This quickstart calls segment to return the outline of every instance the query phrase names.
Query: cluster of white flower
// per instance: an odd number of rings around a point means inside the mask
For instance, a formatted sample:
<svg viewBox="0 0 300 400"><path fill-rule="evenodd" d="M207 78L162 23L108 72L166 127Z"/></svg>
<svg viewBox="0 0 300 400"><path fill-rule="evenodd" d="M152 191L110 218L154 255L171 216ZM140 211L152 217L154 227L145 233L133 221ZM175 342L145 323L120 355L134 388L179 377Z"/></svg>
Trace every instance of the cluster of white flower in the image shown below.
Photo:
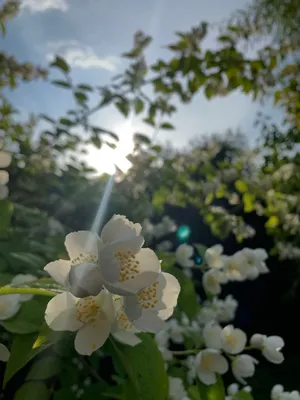
<svg viewBox="0 0 300 400"><path fill-rule="evenodd" d="M57 331L72 331L77 332L75 339L75 348L78 353L88 355L100 348L111 334L119 341L133 346L141 342L136 334L142 331L156 333L164 329L166 320L172 315L180 290L179 282L173 275L161 272L161 264L154 252L148 248L142 248L145 239L141 235L142 225L133 223L123 216L115 214L110 221L103 227L100 237L95 233L87 231L72 232L66 236L65 244L70 260L58 260L50 263L44 268L56 282L63 286L65 290L50 300L46 308L45 319L50 328Z"/></svg>
<svg viewBox="0 0 300 400"><path fill-rule="evenodd" d="M300 395L299 391L295 391L289 392L284 391L284 387L281 385L275 385L272 390L271 393L271 400L300 400Z"/></svg>
<svg viewBox="0 0 300 400"><path fill-rule="evenodd" d="M184 387L183 383L181 379L177 377L169 377L169 400L189 400L188 394L187 393Z"/></svg>
<svg viewBox="0 0 300 400"><path fill-rule="evenodd" d="M278 242L277 245L277 249L281 259L285 259L289 260L298 259L300 258L300 248L295 246L293 246L293 244L286 242Z"/></svg>
<svg viewBox="0 0 300 400"><path fill-rule="evenodd" d="M255 249L245 248L230 256L226 255L223 255L223 247L220 245L216 245L207 249L205 253L205 260L209 268L209 270L204 273L202 282L205 290L210 294L217 295L221 292L221 284L224 284L230 281L243 281L248 279L252 280L257 278L260 274L264 274L270 272L265 262L268 257L267 253L264 249L260 248Z"/></svg>
<svg viewBox="0 0 300 400"><path fill-rule="evenodd" d="M74 394L75 398L81 398L83 397L85 393L85 389L91 385L92 381L90 377L88 377L83 380L82 385L75 384L70 387L71 390Z"/></svg>
<svg viewBox="0 0 300 400"><path fill-rule="evenodd" d="M157 224L152 224L150 220L149 219L145 219L142 225L143 225L143 234L145 238L148 242L154 239L158 239L168 234L176 231L177 227L174 221L168 216L164 216L161 221Z"/></svg>
<svg viewBox="0 0 300 400"><path fill-rule="evenodd" d="M196 373L198 377L204 384L209 385L216 382L216 374L225 374L229 368L228 357L230 361L232 372L236 379L243 384L246 384L245 378L253 377L255 370L255 365L259 362L254 358L247 354L241 354L245 349L247 341L246 333L240 329L232 327L234 325L228 325L223 328L218 324L214 322L207 323L203 330L203 337L206 348L202 350L194 357L189 359L188 366ZM273 363L278 364L284 362L284 357L281 351L285 343L281 337L275 336L268 337L258 334L251 336L249 349L253 348L260 349L267 360Z"/></svg>
<svg viewBox="0 0 300 400"><path fill-rule="evenodd" d="M7 184L9 180L9 175L7 171L3 170L3 168L6 168L10 165L11 161L11 154L7 152L3 151L0 151L0 200L5 199L8 195L9 191L7 185Z"/></svg>
<svg viewBox="0 0 300 400"><path fill-rule="evenodd" d="M289 233L290 234L295 235L300 233L300 218L298 214L292 213L287 213L289 214L285 214L283 220L283 226L282 224L283 229Z"/></svg>
<svg viewBox="0 0 300 400"><path fill-rule="evenodd" d="M211 301L207 300L203 302L199 313L197 317L198 322L202 325L204 325L209 322L215 321L223 323L226 323L234 320L238 304L237 300L231 295L227 295L224 299L220 299L216 297Z"/></svg>
<svg viewBox="0 0 300 400"><path fill-rule="evenodd" d="M32 299L33 295L31 294L9 294L7 295L0 296L0 322L12 318L19 310L21 306L22 302L27 301ZM27 274L19 274L14 277L10 283L10 286L17 286L24 285L37 279L35 276Z"/></svg>
<svg viewBox="0 0 300 400"><path fill-rule="evenodd" d="M234 384L229 385L227 389L227 395L225 398L225 400L234 400L236 399L236 395L241 392L249 393L253 390L252 389L250 386L246 386L241 389L240 389L238 384L236 383L232 383Z"/></svg>

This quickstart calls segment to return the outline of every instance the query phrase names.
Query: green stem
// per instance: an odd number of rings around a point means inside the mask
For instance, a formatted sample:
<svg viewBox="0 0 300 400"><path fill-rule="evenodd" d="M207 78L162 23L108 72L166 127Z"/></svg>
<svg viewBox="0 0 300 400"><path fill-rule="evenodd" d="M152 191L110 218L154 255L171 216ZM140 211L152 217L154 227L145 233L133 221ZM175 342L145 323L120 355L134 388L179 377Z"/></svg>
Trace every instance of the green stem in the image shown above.
<svg viewBox="0 0 300 400"><path fill-rule="evenodd" d="M188 355L197 353L201 350L197 349L191 349L191 350L175 351L171 351L173 355Z"/></svg>
<svg viewBox="0 0 300 400"><path fill-rule="evenodd" d="M19 288L7 286L2 286L4 287L0 287L0 296L4 295L15 294L29 294L45 296L52 297L57 296L55 295L59 294L52 291L40 288L27 288L29 287Z"/></svg>

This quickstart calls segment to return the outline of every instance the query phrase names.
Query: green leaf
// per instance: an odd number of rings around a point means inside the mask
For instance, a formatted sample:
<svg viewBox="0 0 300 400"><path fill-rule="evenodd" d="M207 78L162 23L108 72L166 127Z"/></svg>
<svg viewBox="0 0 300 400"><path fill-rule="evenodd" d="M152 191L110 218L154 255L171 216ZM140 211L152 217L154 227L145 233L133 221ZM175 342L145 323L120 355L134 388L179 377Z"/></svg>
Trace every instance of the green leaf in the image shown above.
<svg viewBox="0 0 300 400"><path fill-rule="evenodd" d="M197 386L193 385L188 388L188 394L191 400L202 400L202 397L201 399L200 394Z"/></svg>
<svg viewBox="0 0 300 400"><path fill-rule="evenodd" d="M129 379L134 389L135 396L130 398L142 400L166 400L168 393L168 378L164 366L164 362L155 342L149 334L144 333L139 335L142 341L141 343L133 347L120 344L114 341L112 341L115 353L113 356L119 357L125 368Z"/></svg>
<svg viewBox="0 0 300 400"><path fill-rule="evenodd" d="M85 400L97 399L98 400L105 400L109 398L111 396L106 397L103 393L110 390L111 389L113 389L112 393L117 391L117 388L111 388L105 383L95 383L86 388L82 399ZM113 397L111 397L111 398L115 398Z"/></svg>
<svg viewBox="0 0 300 400"><path fill-rule="evenodd" d="M37 269L39 269L44 266L45 262L45 261L42 257L35 254L28 253L24 252L12 252L14 253L9 253L10 256L20 261L26 265L27 266L33 267Z"/></svg>
<svg viewBox="0 0 300 400"><path fill-rule="evenodd" d="M89 85L83 84L79 84L78 86L77 84L77 89L81 90L86 91L92 92L93 90L93 88Z"/></svg>
<svg viewBox="0 0 300 400"><path fill-rule="evenodd" d="M53 397L53 400L74 400L74 392L72 392L72 390L68 388L62 388L64 389L56 390Z"/></svg>
<svg viewBox="0 0 300 400"><path fill-rule="evenodd" d="M198 313L200 309L200 305L198 303L194 285L193 281L186 276L182 270L176 267L172 266L168 266L165 270L166 272L170 273L176 277L180 281L181 289L178 300L178 308L182 311L192 320Z"/></svg>
<svg viewBox="0 0 300 400"><path fill-rule="evenodd" d="M201 400L224 400L226 396L226 395L222 378L219 376L217 377L217 381L215 384L211 385L204 385L202 382L198 381L197 384L199 391Z"/></svg>
<svg viewBox="0 0 300 400"><path fill-rule="evenodd" d="M160 127L162 129L166 129L170 130L174 129L174 126L171 124L167 122L165 122L161 124Z"/></svg>
<svg viewBox="0 0 300 400"><path fill-rule="evenodd" d="M252 194L248 192L249 193L244 193L243 196L244 210L247 214L248 213L252 212L255 208L255 201L256 197Z"/></svg>
<svg viewBox="0 0 300 400"><path fill-rule="evenodd" d="M51 83L57 86L59 86L65 88L70 88L72 87L70 83L66 81L58 80L53 80Z"/></svg>
<svg viewBox="0 0 300 400"><path fill-rule="evenodd" d="M48 400L50 397L50 393L45 384L41 382L30 382L26 383L17 391L15 395L14 400Z"/></svg>
<svg viewBox="0 0 300 400"><path fill-rule="evenodd" d="M44 119L45 120L50 123L55 124L56 121L48 116L44 114L40 114L40 117Z"/></svg>
<svg viewBox="0 0 300 400"><path fill-rule="evenodd" d="M52 356L46 356L48 357L41 358L34 363L30 369L29 372L26 377L26 380L45 380L51 377L55 376L59 374L62 368L62 365L61 360L56 357Z"/></svg>
<svg viewBox="0 0 300 400"><path fill-rule="evenodd" d="M241 180L237 180L235 183L235 186L237 190L241 193L244 193L248 191L248 186L247 182Z"/></svg>
<svg viewBox="0 0 300 400"><path fill-rule="evenodd" d="M33 333L25 335L15 335L11 348L11 354L6 366L4 378L3 383L3 387L5 387L8 381L21 369L38 354L57 340L59 334L52 332L46 325L39 334Z"/></svg>
<svg viewBox="0 0 300 400"><path fill-rule="evenodd" d="M280 221L278 217L276 215L272 215L274 216L269 217L268 221L265 223L265 227L268 228L274 229L275 228L279 225Z"/></svg>
<svg viewBox="0 0 300 400"><path fill-rule="evenodd" d="M139 133L135 133L134 136L134 140L140 142L140 143L151 144L151 142L150 137L149 139L146 135Z"/></svg>
<svg viewBox="0 0 300 400"><path fill-rule="evenodd" d="M144 109L144 103L140 98L136 98L134 102L134 105L136 114L137 114L141 113Z"/></svg>
<svg viewBox="0 0 300 400"><path fill-rule="evenodd" d="M50 299L40 297L37 299L33 299L29 301L23 303L19 311L16 315L11 318L7 320L0 321L0 323L7 331L18 334L27 334L39 331L44 321L44 317L46 306L49 300Z"/></svg>
<svg viewBox="0 0 300 400"><path fill-rule="evenodd" d="M70 71L70 68L68 64L62 57L58 56L56 56L55 60L50 65L58 68L64 72L66 72L66 73Z"/></svg>
<svg viewBox="0 0 300 400"><path fill-rule="evenodd" d="M69 127L74 125L72 121L66 118L62 118L59 120L60 124L67 126L69 126Z"/></svg>
<svg viewBox="0 0 300 400"><path fill-rule="evenodd" d="M101 139L97 136L93 136L91 139L92 142L96 148L100 149L102 147L102 143Z"/></svg>
<svg viewBox="0 0 300 400"><path fill-rule="evenodd" d="M78 103L83 104L88 100L88 98L86 94L82 92L77 92L77 90L74 94L75 97L78 102Z"/></svg>
<svg viewBox="0 0 300 400"><path fill-rule="evenodd" d="M0 200L0 232L3 231L4 231L9 227L11 220L13 212L13 205L9 200L5 199L6 200Z"/></svg>
<svg viewBox="0 0 300 400"><path fill-rule="evenodd" d="M251 393L243 391L242 391L238 392L238 393L234 395L233 400L254 400L252 395L251 394Z"/></svg>
<svg viewBox="0 0 300 400"><path fill-rule="evenodd" d="M6 29L5 25L3 21L0 21L0 26L3 38L4 36L5 38L6 33Z"/></svg>
<svg viewBox="0 0 300 400"><path fill-rule="evenodd" d="M119 101L115 103L115 105L122 114L126 117L128 116L130 110L129 103L126 101Z"/></svg>
<svg viewBox="0 0 300 400"><path fill-rule="evenodd" d="M5 274L0 274L0 287L6 285L10 283L13 278L13 275L4 273Z"/></svg>

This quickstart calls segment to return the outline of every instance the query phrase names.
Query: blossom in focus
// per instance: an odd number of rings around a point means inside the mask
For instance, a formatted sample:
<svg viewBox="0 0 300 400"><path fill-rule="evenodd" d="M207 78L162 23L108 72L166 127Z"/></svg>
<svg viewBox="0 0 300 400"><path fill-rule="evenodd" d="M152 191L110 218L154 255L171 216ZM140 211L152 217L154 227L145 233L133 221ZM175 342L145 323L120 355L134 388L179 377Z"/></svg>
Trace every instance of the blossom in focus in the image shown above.
<svg viewBox="0 0 300 400"><path fill-rule="evenodd" d="M6 320L14 316L19 310L21 305L20 302L20 295L18 294L8 294L10 295L6 295L0 296L0 321Z"/></svg>
<svg viewBox="0 0 300 400"><path fill-rule="evenodd" d="M191 246L184 243L177 247L175 254L177 263L182 267L187 268L189 268L193 266L194 264L193 260L191 260L191 256L192 257L194 252L194 248Z"/></svg>
<svg viewBox="0 0 300 400"><path fill-rule="evenodd" d="M196 372L200 381L207 385L216 384L217 378L216 374L225 374L228 370L228 363L225 357L221 354L219 350L213 349L204 349L199 352L196 356L195 360L196 368Z"/></svg>
<svg viewBox="0 0 300 400"><path fill-rule="evenodd" d="M142 342L136 334L140 332L129 320L124 311L123 298L118 298L120 299L115 300L114 304L116 311L116 319L112 326L112 334L115 339L121 343L129 345L134 346Z"/></svg>
<svg viewBox="0 0 300 400"><path fill-rule="evenodd" d="M28 282L31 282L36 280L37 278L36 276L28 274L19 274L15 276L10 283L10 285L14 286L23 285ZM20 295L20 301L22 302L27 301L32 299L34 295L30 294L24 294Z"/></svg>
<svg viewBox="0 0 300 400"><path fill-rule="evenodd" d="M90 295L98 295L103 286L103 281L98 269L98 249L102 244L97 234L87 231L78 231L67 234L65 241L65 246L69 256L70 260L63 260L61 259L47 264L44 269L56 282L66 288L76 297L86 297Z"/></svg>
<svg viewBox="0 0 300 400"><path fill-rule="evenodd" d="M155 281L149 286L143 289L135 295L124 297L124 307L126 315L135 326L142 331L157 333L161 330L165 329L165 320L171 316L177 303L178 296L180 291L180 285L177 279L172 275L168 273L160 273L156 281Z"/></svg>
<svg viewBox="0 0 300 400"><path fill-rule="evenodd" d="M5 362L7 362L10 356L10 352L6 346L4 344L0 343L0 361Z"/></svg>
<svg viewBox="0 0 300 400"><path fill-rule="evenodd" d="M284 391L284 387L282 385L278 384L274 386L271 391L271 400L300 400L300 395L299 391L295 390L296 391L288 392Z"/></svg>
<svg viewBox="0 0 300 400"><path fill-rule="evenodd" d="M242 354L235 357L231 365L233 374L238 381L245 385L246 385L246 382L244 378L248 378L253 376L255 372L255 364L259 364L257 360L251 356L246 354Z"/></svg>
<svg viewBox="0 0 300 400"><path fill-rule="evenodd" d="M102 244L99 248L99 271L102 278L107 289L113 293L124 296L135 294L155 282L158 277L161 268L159 260L154 252L148 248L142 248L145 239L140 235L142 228L140 224L134 224L122 215L115 215L107 223L104 227L100 236Z"/></svg>
<svg viewBox="0 0 300 400"><path fill-rule="evenodd" d="M223 246L219 244L217 244L207 249L204 256L205 260L210 268L222 268L224 265L222 254L223 252Z"/></svg>
<svg viewBox="0 0 300 400"><path fill-rule="evenodd" d="M203 275L202 279L202 283L205 290L206 291L211 294L216 295L220 294L222 289L221 288L221 283L225 283L228 281L227 280L223 272L222 272L217 269L211 269L207 271Z"/></svg>
<svg viewBox="0 0 300 400"><path fill-rule="evenodd" d="M243 351L246 345L247 339L245 332L240 329L236 328L235 328L231 325L229 325L222 329L221 336L222 349L226 352L230 354L237 354Z"/></svg>
<svg viewBox="0 0 300 400"><path fill-rule="evenodd" d="M9 191L7 185L7 184L9 180L9 175L7 171L2 170L2 168L6 168L10 165L11 161L11 154L7 152L4 151L0 151L0 200L5 199L8 195Z"/></svg>
<svg viewBox="0 0 300 400"><path fill-rule="evenodd" d="M169 399L172 400L189 400L189 398L185 389L183 383L181 379L176 377L169 377Z"/></svg>
<svg viewBox="0 0 300 400"><path fill-rule="evenodd" d="M284 361L284 357L281 350L284 346L284 342L282 338L278 336L270 336L268 337L264 335L256 334L251 337L250 342L251 346L255 348L260 349L265 358L269 361L275 364L279 364Z"/></svg>
<svg viewBox="0 0 300 400"><path fill-rule="evenodd" d="M70 331L77 332L75 339L75 348L78 353L84 355L90 355L104 344L110 334L113 323L115 322L116 314L112 295L107 290L103 289L98 296L91 296L84 298L78 298L74 296L69 292L64 292L56 296L50 300L46 308L45 317L46 322L51 329L55 331Z"/></svg>

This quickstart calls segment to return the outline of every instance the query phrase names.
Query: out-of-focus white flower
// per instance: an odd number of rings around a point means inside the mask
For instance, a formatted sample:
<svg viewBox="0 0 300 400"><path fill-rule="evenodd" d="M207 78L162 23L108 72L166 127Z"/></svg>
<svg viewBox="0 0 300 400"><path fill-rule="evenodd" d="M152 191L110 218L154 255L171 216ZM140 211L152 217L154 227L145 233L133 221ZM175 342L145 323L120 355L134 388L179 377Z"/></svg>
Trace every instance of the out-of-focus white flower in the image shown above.
<svg viewBox="0 0 300 400"><path fill-rule="evenodd" d="M246 259L244 255L240 250L239 252L237 252L233 255L229 256L225 255L223 256L224 268L224 272L226 277L231 281L242 281L246 279L246 274L247 264Z"/></svg>
<svg viewBox="0 0 300 400"><path fill-rule="evenodd" d="M65 242L65 247L71 260L58 260L47 264L44 268L55 281L69 290L75 297L86 297L90 295L96 296L101 291L103 283L98 267L98 249L102 244L97 234L87 231L70 232L66 237Z"/></svg>
<svg viewBox="0 0 300 400"><path fill-rule="evenodd" d="M226 352L230 354L237 354L243 351L245 347L247 341L247 337L244 331L240 330L242 329L235 328L231 325L229 325L222 329L221 336L222 349Z"/></svg>
<svg viewBox="0 0 300 400"><path fill-rule="evenodd" d="M267 266L266 265L265 261L268 257L268 256L267 252L263 249L262 248L252 249L248 248L244 248L242 251L244 256L246 260L247 265L246 278L249 279L255 279L261 274L265 274L269 272L269 270Z"/></svg>
<svg viewBox="0 0 300 400"><path fill-rule="evenodd" d="M127 296L124 299L124 309L128 317L136 327L142 331L157 333L161 330L165 329L165 320L171 316L177 303L178 296L180 291L180 285L177 279L173 275L166 273L160 273L156 281L151 285L140 291L137 295Z"/></svg>
<svg viewBox="0 0 300 400"><path fill-rule="evenodd" d="M186 366L188 370L187 375L187 379L189 384L192 384L195 379L196 379L198 366L195 361L196 356L190 355L185 359L184 363Z"/></svg>
<svg viewBox="0 0 300 400"><path fill-rule="evenodd" d="M214 322L210 322L205 325L205 326L203 330L203 337L206 347L214 349L221 349L222 345L221 339L222 327L218 324Z"/></svg>
<svg viewBox="0 0 300 400"><path fill-rule="evenodd" d="M10 352L6 346L4 344L0 343L0 361L5 362L7 362L10 356Z"/></svg>
<svg viewBox="0 0 300 400"><path fill-rule="evenodd" d="M167 323L167 326L170 337L173 342L176 343L180 344L184 342L184 333L186 329L185 327L181 326L177 320L173 318L174 319L170 319Z"/></svg>
<svg viewBox="0 0 300 400"><path fill-rule="evenodd" d="M248 378L253 376L255 372L255 364L259 364L257 360L251 356L246 354L244 354L236 356L232 363L232 370L233 374L238 381L245 385L246 385L246 382L244 378Z"/></svg>
<svg viewBox="0 0 300 400"><path fill-rule="evenodd" d="M227 295L225 299L224 300L216 298L214 298L213 302L213 306L214 306L217 312L216 319L220 322L228 322L234 319L235 318L235 314L238 306L238 303L236 299L234 299L232 295Z"/></svg>
<svg viewBox="0 0 300 400"><path fill-rule="evenodd" d="M213 349L204 349L199 352L196 356L195 360L196 366L196 372L200 381L207 385L215 384L217 379L216 373L221 374L225 374L228 370L228 363L225 357L221 354L219 350Z"/></svg>
<svg viewBox="0 0 300 400"><path fill-rule="evenodd" d="M225 265L224 264L222 256L223 250L223 246L219 244L217 244L207 249L205 253L204 257L207 263L210 268L221 268Z"/></svg>
<svg viewBox="0 0 300 400"><path fill-rule="evenodd" d="M158 251L163 251L161 252L169 251L172 247L173 246L171 241L167 240L164 241L158 244L156 248L157 248Z"/></svg>
<svg viewBox="0 0 300 400"><path fill-rule="evenodd" d="M50 217L52 218L49 218L48 223L49 235L51 236L60 235L58 234L62 234L66 231L65 230L63 226L59 221L54 218Z"/></svg>
<svg viewBox="0 0 300 400"><path fill-rule="evenodd" d="M179 265L185 268L189 268L193 266L194 264L193 260L191 260L191 258L193 255L194 251L193 247L184 243L178 246L175 253L176 257L176 260Z"/></svg>
<svg viewBox="0 0 300 400"><path fill-rule="evenodd" d="M210 301L205 301L202 306L197 316L197 321L198 321L200 325L204 325L208 323L209 322L216 321L217 319L217 310L215 309Z"/></svg>
<svg viewBox="0 0 300 400"><path fill-rule="evenodd" d="M122 296L136 294L156 281L161 269L159 260L154 252L148 248L141 248L144 242L144 238L140 234L142 228L140 224L134 224L122 215L114 215L110 221L105 225L100 236L103 244L99 250L99 269L105 285L111 292Z"/></svg>
<svg viewBox="0 0 300 400"><path fill-rule="evenodd" d="M275 364L279 364L284 361L284 357L281 350L284 346L284 342L282 338L278 336L270 336L268 337L264 335L259 334L255 334L250 338L250 343L252 347L260 349L265 358L269 361Z"/></svg>
<svg viewBox="0 0 300 400"><path fill-rule="evenodd" d="M189 398L186 391L185 390L183 383L181 379L176 377L169 377L169 399L172 400L189 400Z"/></svg>
<svg viewBox="0 0 300 400"><path fill-rule="evenodd" d="M11 285L13 286L24 285L25 283L34 281L38 278L36 276L28 274L17 274L12 280L10 284ZM30 294L22 294L24 295L20 295L20 301L22 302L27 301L32 299L34 295Z"/></svg>
<svg viewBox="0 0 300 400"><path fill-rule="evenodd" d="M164 216L161 222L155 225L154 230L154 236L157 238L159 238L169 233L176 231L177 227L174 221L168 216Z"/></svg>
<svg viewBox="0 0 300 400"><path fill-rule="evenodd" d="M108 337L116 317L116 313L112 295L104 289L95 297L91 296L84 298L77 298L68 292L64 292L56 296L50 300L46 308L45 317L46 322L51 329L55 331L77 331L75 339L75 348L78 353L84 355L90 355L104 344Z"/></svg>
<svg viewBox="0 0 300 400"><path fill-rule="evenodd" d="M271 395L271 400L300 400L300 395L299 391L295 390L296 391L288 392L284 391L284 387L282 385L278 384L272 388Z"/></svg>
<svg viewBox="0 0 300 400"><path fill-rule="evenodd" d="M166 331L161 331L155 335L155 340L164 360L167 361L171 360L173 357L172 353L169 349L169 333Z"/></svg>
<svg viewBox="0 0 300 400"><path fill-rule="evenodd" d="M205 290L206 291L211 294L216 295L220 294L222 289L221 288L221 283L225 283L228 281L227 280L223 272L222 272L217 269L210 269L204 273L202 280L202 283Z"/></svg>
<svg viewBox="0 0 300 400"><path fill-rule="evenodd" d="M6 168L10 165L12 158L11 154L7 152L3 151L0 151L0 168Z"/></svg>
<svg viewBox="0 0 300 400"><path fill-rule="evenodd" d="M116 319L112 326L111 332L115 339L122 343L127 345L134 346L142 342L136 334L140 332L129 320L124 311L123 299L119 297L114 303L116 311Z"/></svg>
<svg viewBox="0 0 300 400"><path fill-rule="evenodd" d="M18 294L8 294L10 295L6 295L0 296L0 321L6 320L14 316L19 310L21 305L20 302L20 295Z"/></svg>
<svg viewBox="0 0 300 400"><path fill-rule="evenodd" d="M7 171L1 170L0 171L0 200L5 199L8 195L9 191L7 186L5 185L8 183L9 179L9 175ZM9 166L11 162L11 154L3 151L0 151L0 168L5 168Z"/></svg>

